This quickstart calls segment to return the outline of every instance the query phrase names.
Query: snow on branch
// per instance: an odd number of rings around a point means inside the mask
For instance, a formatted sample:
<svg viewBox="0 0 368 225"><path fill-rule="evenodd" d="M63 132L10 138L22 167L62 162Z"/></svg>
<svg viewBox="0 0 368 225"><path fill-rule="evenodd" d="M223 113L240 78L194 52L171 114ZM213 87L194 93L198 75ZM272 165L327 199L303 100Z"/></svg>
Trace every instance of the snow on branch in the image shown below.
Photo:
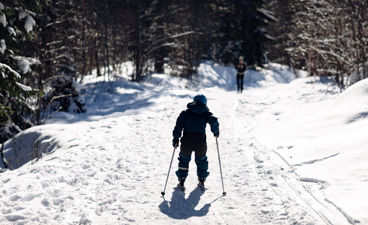
<svg viewBox="0 0 368 225"><path fill-rule="evenodd" d="M193 31L188 31L186 32L185 32L178 34L173 35L168 38L178 38L184 36L190 35L196 33Z"/></svg>
<svg viewBox="0 0 368 225"><path fill-rule="evenodd" d="M7 47L6 46L5 40L3 39L1 39L0 42L0 50L1 54L4 54Z"/></svg>
<svg viewBox="0 0 368 225"><path fill-rule="evenodd" d="M23 91L28 92L32 91L34 90L30 87L26 85L24 85L18 82L16 82L17 86L20 87Z"/></svg>
<svg viewBox="0 0 368 225"><path fill-rule="evenodd" d="M27 33L31 32L32 31L34 26L36 23L32 16L33 15L34 17L35 13L32 12L27 10L21 10L18 15L18 19L21 20L25 19L24 26L25 29Z"/></svg>
<svg viewBox="0 0 368 225"><path fill-rule="evenodd" d="M310 46L310 48L314 50L319 54L321 55L326 54L334 57L341 62L345 63L346 62L348 61L346 60L341 56L338 54L334 52L325 50L319 49L313 46Z"/></svg>
<svg viewBox="0 0 368 225"><path fill-rule="evenodd" d="M256 10L261 13L268 19L272 21L277 21L277 17L276 19L272 12L263 8L260 8Z"/></svg>
<svg viewBox="0 0 368 225"><path fill-rule="evenodd" d="M27 57L20 56L16 56L13 58L17 61L17 65L23 74L25 74L31 71L31 66L34 65L41 65L41 63L38 59Z"/></svg>
<svg viewBox="0 0 368 225"><path fill-rule="evenodd" d="M3 14L0 14L0 24L4 25L2 26L5 27L7 26L7 22L5 14L1 13Z"/></svg>
<svg viewBox="0 0 368 225"><path fill-rule="evenodd" d="M26 18L24 26L26 30L27 34L28 33L33 30L33 27L36 23L34 19L33 20L32 16L28 15Z"/></svg>
<svg viewBox="0 0 368 225"><path fill-rule="evenodd" d="M1 63L0 64L0 74L4 79L8 77L7 75L8 73L13 74L16 78L20 79L21 77L19 73L14 70L9 66L5 64Z"/></svg>

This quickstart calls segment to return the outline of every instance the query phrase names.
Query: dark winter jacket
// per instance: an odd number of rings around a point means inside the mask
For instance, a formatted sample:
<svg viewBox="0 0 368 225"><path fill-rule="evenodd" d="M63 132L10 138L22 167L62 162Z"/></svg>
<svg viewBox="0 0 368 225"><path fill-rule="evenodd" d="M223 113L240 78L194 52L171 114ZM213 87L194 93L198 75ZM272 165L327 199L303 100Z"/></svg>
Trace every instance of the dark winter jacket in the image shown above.
<svg viewBox="0 0 368 225"><path fill-rule="evenodd" d="M243 75L246 70L246 65L243 63L239 64L236 65L237 73L237 74L242 75Z"/></svg>
<svg viewBox="0 0 368 225"><path fill-rule="evenodd" d="M205 131L207 123L211 125L211 131L215 134L219 133L219 125L218 120L209 110L207 106L200 102L195 101L187 104L187 110L181 112L181 113L177 119L175 129L174 127L173 134L174 138L180 138L182 134L182 131L187 132L192 132L201 133L205 134Z"/></svg>

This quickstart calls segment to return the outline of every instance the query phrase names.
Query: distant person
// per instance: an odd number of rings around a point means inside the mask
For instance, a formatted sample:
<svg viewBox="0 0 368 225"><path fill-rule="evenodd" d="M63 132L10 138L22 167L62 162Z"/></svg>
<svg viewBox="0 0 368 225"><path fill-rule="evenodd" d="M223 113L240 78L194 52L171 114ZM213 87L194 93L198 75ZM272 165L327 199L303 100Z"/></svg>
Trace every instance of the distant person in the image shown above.
<svg viewBox="0 0 368 225"><path fill-rule="evenodd" d="M180 148L178 169L176 172L179 182L178 187L183 191L185 190L184 183L188 175L189 167L189 163L191 159L191 155L194 150L195 154L195 162L197 166L197 174L199 182L198 186L203 190L205 190L204 182L209 174L208 169L208 163L206 154L207 150L206 135L206 127L207 123L210 124L211 130L215 137L219 137L219 125L218 120L209 110L207 106L207 98L203 95L198 95L194 97L193 101L187 105L187 110L181 112L181 113L177 119L173 132L173 141L172 143L175 148L179 146L179 139L181 136L181 144Z"/></svg>
<svg viewBox="0 0 368 225"><path fill-rule="evenodd" d="M246 70L246 64L244 63L244 59L241 55L239 58L239 60L235 67L237 71L237 77L236 75L237 83L237 88L238 92L242 93L243 89L244 78L244 74Z"/></svg>

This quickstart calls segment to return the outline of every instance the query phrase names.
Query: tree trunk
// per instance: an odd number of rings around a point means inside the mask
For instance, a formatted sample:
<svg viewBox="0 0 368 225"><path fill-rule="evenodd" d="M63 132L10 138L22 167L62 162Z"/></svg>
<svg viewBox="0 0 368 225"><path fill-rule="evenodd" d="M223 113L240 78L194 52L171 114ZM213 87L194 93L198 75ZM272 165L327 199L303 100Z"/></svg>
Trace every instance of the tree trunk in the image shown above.
<svg viewBox="0 0 368 225"><path fill-rule="evenodd" d="M137 21L136 40L136 46L137 44L135 51L135 79L133 79L137 82L140 82L141 80L141 58L142 51L141 48L141 26L140 15L141 17L141 0L138 0L138 5Z"/></svg>

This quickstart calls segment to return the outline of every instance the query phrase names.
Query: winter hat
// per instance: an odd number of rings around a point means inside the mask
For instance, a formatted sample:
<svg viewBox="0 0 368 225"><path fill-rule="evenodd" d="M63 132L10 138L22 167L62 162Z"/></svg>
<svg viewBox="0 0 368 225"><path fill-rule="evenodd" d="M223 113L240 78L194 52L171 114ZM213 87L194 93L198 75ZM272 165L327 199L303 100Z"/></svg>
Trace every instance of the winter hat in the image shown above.
<svg viewBox="0 0 368 225"><path fill-rule="evenodd" d="M207 98L203 95L196 95L193 100L196 101L203 103L205 105L207 105Z"/></svg>

